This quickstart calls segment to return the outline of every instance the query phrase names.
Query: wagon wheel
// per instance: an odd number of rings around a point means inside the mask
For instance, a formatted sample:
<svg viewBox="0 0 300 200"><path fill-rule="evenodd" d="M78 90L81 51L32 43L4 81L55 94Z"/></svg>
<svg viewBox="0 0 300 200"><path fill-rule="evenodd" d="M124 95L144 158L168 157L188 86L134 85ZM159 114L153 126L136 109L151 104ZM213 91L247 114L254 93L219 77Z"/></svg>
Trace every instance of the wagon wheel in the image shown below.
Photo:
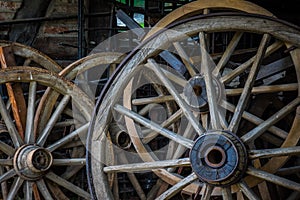
<svg viewBox="0 0 300 200"><path fill-rule="evenodd" d="M0 84L9 84L21 83L27 107L26 125L24 138L21 137L12 118L11 110L6 105L8 100L2 95L0 99L1 127L1 162L0 166L1 172L0 178L1 182L1 197L5 199L66 199L73 197L89 199L90 195L86 190L86 186L80 178L79 174L73 171L65 171L70 166L85 166L85 158L83 142L78 138L87 131L93 107L93 102L77 87L73 84L46 70L32 67L13 67L0 70ZM60 96L57 100L58 105L47 122L46 127L37 135L33 133L35 111L37 106L36 100L41 94L37 91L45 89L49 87L58 92ZM68 114L62 114L65 107L72 102L74 108L81 110L81 116L72 118L77 120L77 129L65 126L64 121L68 122ZM82 151L81 156L77 151Z"/></svg>
<svg viewBox="0 0 300 200"><path fill-rule="evenodd" d="M83 78L84 83L77 83L83 79L79 76L84 72L92 70L94 74L101 75L94 78L100 79L102 74L107 77L113 72L115 68L121 61L124 57L124 54L120 53L112 52L104 52L102 53L96 53L85 57L71 64L58 73L58 75L67 79L68 80L76 81L76 84L80 86L85 93L91 98L89 99L94 99L98 83L94 83L90 84L86 82L87 80ZM49 119L52 111L55 105L56 99L60 96L57 92L50 88L48 88L43 96L40 104L37 109L36 121L38 121L35 128L37 133L45 127L46 123L45 121L41 121L38 119Z"/></svg>
<svg viewBox="0 0 300 200"><path fill-rule="evenodd" d="M296 195L300 190L299 178L290 175L300 170L292 158L299 154L300 149L297 145L299 138L299 82L299 55L300 33L299 28L278 20L262 16L239 14L213 14L188 19L170 26L170 30L162 31L142 44L139 49L131 53L117 71L117 76L111 80L100 97L96 107L96 111L91 123L88 140L88 149L90 153L88 160L88 171L89 185L94 198L101 199L126 198L134 196L144 199L168 199L174 196L189 194L196 198L208 199L212 196L225 199L237 198L262 199L276 198L280 194L284 199ZM163 50L176 51L187 67L187 74L181 75L166 65L157 55ZM268 105L261 105L263 110L268 110L263 116L257 115L250 111L255 102L254 99L266 94L281 101L281 105L269 109L270 101ZM211 33L232 41L226 46L218 49L218 54L210 55L206 50L205 40ZM129 135L134 147L128 151L121 150L114 137L120 131ZM147 96L140 95L144 86L155 89L158 84L168 90L168 95L159 95L153 91ZM168 111L164 106L171 101L176 103L177 109L170 117L161 119L156 116ZM127 176L135 191L120 191L121 180L120 176ZM146 175L154 181L145 188L141 182ZM283 120L290 116L294 121L289 125ZM174 41L181 46L180 51L173 47ZM159 107L158 112L151 112L151 106ZM111 123L118 125L119 131L114 131ZM256 41L249 47L249 39ZM290 44L286 48L285 43Z"/></svg>
<svg viewBox="0 0 300 200"><path fill-rule="evenodd" d="M144 40L148 38L153 35L161 29L166 27L172 23L189 17L196 16L200 14L206 14L210 12L214 12L214 13L222 11L237 11L255 14L270 16L275 16L267 10L253 3L247 1L241 0L197 0L184 5L173 11L161 19L159 21L148 33L145 37Z"/></svg>

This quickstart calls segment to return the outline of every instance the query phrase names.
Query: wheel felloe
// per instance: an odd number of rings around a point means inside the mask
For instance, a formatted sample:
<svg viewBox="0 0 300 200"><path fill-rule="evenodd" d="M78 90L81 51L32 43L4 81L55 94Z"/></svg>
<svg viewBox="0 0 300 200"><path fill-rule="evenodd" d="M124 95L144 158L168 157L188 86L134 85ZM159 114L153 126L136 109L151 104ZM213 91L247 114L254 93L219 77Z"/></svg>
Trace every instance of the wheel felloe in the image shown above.
<svg viewBox="0 0 300 200"><path fill-rule="evenodd" d="M219 186L226 186L231 185L239 181L243 175L247 167L247 155L245 146L243 144L234 134L223 131L210 131L197 139L193 147L190 152L190 156L191 164L192 168L199 178L202 181L212 185Z"/></svg>

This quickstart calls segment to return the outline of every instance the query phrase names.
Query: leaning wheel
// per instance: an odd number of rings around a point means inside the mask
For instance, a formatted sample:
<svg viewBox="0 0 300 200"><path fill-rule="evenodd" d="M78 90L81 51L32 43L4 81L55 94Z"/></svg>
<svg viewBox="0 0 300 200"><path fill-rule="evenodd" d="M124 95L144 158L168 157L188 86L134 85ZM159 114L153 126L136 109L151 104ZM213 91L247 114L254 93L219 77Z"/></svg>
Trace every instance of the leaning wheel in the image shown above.
<svg viewBox="0 0 300 200"><path fill-rule="evenodd" d="M0 73L1 84L10 84L21 83L24 98L26 103L26 122L25 124L19 123L24 131L24 135L20 132L15 119L10 108L10 99L2 94L0 99L1 127L1 160L0 167L1 197L5 199L66 199L75 197L89 200L90 196L83 181L85 178L84 173L78 174L79 169L67 170L69 166L77 166L80 170L85 164L85 147L79 137L87 131L93 107L93 102L78 88L73 84L46 70L32 67L13 67L1 70ZM46 123L46 127L40 132L34 132L34 118L36 111L37 104L36 100L42 95L37 91L46 89L48 86L60 94L60 97L56 101L58 105L52 113L50 118ZM66 106L72 103L74 109L80 110L80 115L74 116L65 110ZM72 121L76 120L77 129L71 126L66 126L69 122L69 115L73 116Z"/></svg>
<svg viewBox="0 0 300 200"><path fill-rule="evenodd" d="M300 71L299 60L300 32L299 28L281 21L263 16L240 14L225 14L221 13L191 18L169 26L169 30L161 31L139 46L139 50L132 52L123 63L99 99L89 132L88 147L90 154L88 158L89 185L94 197L98 199L124 199L135 196L144 199L166 199L190 196L197 198L208 199L212 196L225 199L241 199L245 197L251 199L271 199L280 196L284 199L297 195L300 190L299 178L291 174L298 172L297 161L300 149L297 145L299 138L299 83ZM175 52L185 65L187 73L181 74L166 64L159 55L162 50ZM206 39L213 34L220 39L213 44L206 45ZM213 47L217 53L210 54ZM230 41L225 47L224 40Z"/></svg>

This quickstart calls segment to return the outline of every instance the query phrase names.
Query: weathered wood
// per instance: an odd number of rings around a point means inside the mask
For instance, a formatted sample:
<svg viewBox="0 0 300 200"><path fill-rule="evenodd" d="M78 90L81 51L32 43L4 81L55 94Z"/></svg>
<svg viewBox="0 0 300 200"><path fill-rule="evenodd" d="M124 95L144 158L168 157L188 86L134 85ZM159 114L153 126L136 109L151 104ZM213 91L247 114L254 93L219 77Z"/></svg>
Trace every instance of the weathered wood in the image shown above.
<svg viewBox="0 0 300 200"><path fill-rule="evenodd" d="M27 23L25 24L15 24L11 26L11 29L9 33L9 38L11 41L15 41L28 45L32 45L37 33L40 26L40 23ZM38 17L44 17L51 0L23 0L21 7L16 13L15 15L15 19L22 19Z"/></svg>

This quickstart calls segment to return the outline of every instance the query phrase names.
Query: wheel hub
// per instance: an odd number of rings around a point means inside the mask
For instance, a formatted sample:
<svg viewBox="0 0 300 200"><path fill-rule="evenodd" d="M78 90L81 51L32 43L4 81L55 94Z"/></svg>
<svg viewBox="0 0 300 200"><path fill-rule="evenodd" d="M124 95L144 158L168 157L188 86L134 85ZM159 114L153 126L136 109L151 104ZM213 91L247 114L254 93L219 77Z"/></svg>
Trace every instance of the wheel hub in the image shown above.
<svg viewBox="0 0 300 200"><path fill-rule="evenodd" d="M193 110L203 112L207 112L209 108L208 103L208 98L206 88L206 84L203 76L199 75L196 75L189 80L183 90L184 98L186 102ZM215 79L213 79L213 83L215 87L216 91L217 100L221 99L220 98L220 88L221 90L220 83Z"/></svg>
<svg viewBox="0 0 300 200"><path fill-rule="evenodd" d="M32 145L24 145L18 149L14 157L14 167L18 175L22 177L27 180L35 180L39 178L45 174L47 170L51 167L53 160L53 158L50 152L44 148Z"/></svg>
<svg viewBox="0 0 300 200"><path fill-rule="evenodd" d="M196 173L200 180L209 184L219 186L227 186L235 183L240 180L244 173L246 169L247 165L247 155L245 147L241 141L233 134L228 132L222 131L211 131L198 138L195 143L190 153L190 157L192 169Z"/></svg>

